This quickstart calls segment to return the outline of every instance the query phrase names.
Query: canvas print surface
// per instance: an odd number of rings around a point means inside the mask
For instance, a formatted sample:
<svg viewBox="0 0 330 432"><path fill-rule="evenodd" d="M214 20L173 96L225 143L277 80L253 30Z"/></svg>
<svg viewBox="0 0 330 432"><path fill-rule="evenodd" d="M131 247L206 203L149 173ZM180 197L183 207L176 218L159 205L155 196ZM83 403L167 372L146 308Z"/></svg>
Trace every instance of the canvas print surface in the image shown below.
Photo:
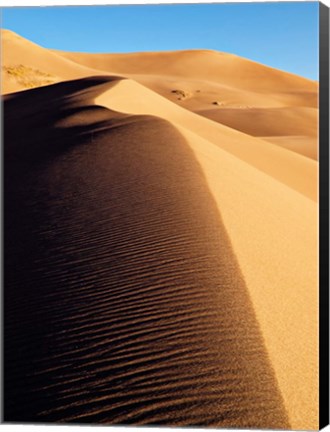
<svg viewBox="0 0 330 432"><path fill-rule="evenodd" d="M164 5L89 7L4 8L1 34L3 115L4 199L4 416L6 422L70 423L292 429L319 429L318 318L318 2L293 3Z"/></svg>

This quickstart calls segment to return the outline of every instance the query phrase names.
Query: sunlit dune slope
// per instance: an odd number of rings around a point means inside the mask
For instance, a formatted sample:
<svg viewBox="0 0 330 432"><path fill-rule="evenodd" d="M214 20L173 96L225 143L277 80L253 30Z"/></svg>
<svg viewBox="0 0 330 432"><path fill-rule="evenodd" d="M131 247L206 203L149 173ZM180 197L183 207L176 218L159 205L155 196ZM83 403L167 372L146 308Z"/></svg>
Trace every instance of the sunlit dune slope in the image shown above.
<svg viewBox="0 0 330 432"><path fill-rule="evenodd" d="M187 130L180 129L190 144L205 174L209 186L220 210L247 285L285 403L292 428L296 430L318 428L318 399L319 395L318 354L318 248L317 235L318 207L315 203L249 165L237 159L213 144L204 140Z"/></svg>
<svg viewBox="0 0 330 432"><path fill-rule="evenodd" d="M318 137L304 136L295 136L292 135L288 136L278 136L262 137L262 139L296 152L306 156L313 159L317 161L318 159L318 147L319 141Z"/></svg>

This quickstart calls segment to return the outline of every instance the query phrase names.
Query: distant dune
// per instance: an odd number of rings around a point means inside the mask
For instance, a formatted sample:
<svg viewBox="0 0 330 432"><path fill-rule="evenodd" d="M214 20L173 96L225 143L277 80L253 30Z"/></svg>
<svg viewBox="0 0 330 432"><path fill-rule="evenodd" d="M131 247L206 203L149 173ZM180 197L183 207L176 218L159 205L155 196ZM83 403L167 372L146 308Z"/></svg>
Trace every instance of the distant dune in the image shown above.
<svg viewBox="0 0 330 432"><path fill-rule="evenodd" d="M43 48L7 30L2 30L2 89L4 105L4 232L5 256L4 337L5 421L233 427L318 429L318 263L317 259L318 171L317 151L318 85L314 82L231 55L207 50L125 54L86 54L61 52Z"/></svg>

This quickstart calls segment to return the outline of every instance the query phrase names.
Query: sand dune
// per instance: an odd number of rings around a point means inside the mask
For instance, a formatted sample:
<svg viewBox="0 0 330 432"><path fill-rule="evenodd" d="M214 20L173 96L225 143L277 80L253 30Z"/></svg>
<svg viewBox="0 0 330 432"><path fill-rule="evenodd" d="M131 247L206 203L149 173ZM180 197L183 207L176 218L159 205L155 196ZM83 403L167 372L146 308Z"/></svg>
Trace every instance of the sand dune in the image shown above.
<svg viewBox="0 0 330 432"><path fill-rule="evenodd" d="M204 176L184 138L168 123L153 117L120 115L92 105L91 97L105 80L90 79L36 90L12 98L5 102L5 120L9 126L5 137L6 179L6 213L6 276L5 335L6 418L18 421L104 422L115 423L265 427L281 428L289 425L244 281L216 205L207 187ZM12 127L13 113L20 115L22 123L20 130ZM42 113L32 126L29 119L34 112ZM43 101L47 99L53 101L45 112ZM23 346L22 355L17 359L16 352ZM22 344L26 337L30 344Z"/></svg>
<svg viewBox="0 0 330 432"><path fill-rule="evenodd" d="M63 52L45 49L9 31L2 31L2 93L12 93L4 97L5 325L5 420L25 421L194 426L318 429L318 364L317 157L318 83L224 53L206 50L125 54L84 54Z"/></svg>

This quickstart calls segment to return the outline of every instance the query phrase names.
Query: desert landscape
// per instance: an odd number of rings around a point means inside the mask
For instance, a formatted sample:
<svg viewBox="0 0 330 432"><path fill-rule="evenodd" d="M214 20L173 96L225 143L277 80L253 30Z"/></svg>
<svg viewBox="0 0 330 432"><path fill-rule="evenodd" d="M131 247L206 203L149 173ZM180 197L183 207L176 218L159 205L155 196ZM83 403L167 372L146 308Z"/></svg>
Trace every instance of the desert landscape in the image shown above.
<svg viewBox="0 0 330 432"><path fill-rule="evenodd" d="M4 207L4 416L6 422L80 423L292 429L318 430L318 83L232 54L209 50L160 51L123 54L92 54L58 51L38 45L7 29L1 31L2 64L1 77L3 109Z"/></svg>

